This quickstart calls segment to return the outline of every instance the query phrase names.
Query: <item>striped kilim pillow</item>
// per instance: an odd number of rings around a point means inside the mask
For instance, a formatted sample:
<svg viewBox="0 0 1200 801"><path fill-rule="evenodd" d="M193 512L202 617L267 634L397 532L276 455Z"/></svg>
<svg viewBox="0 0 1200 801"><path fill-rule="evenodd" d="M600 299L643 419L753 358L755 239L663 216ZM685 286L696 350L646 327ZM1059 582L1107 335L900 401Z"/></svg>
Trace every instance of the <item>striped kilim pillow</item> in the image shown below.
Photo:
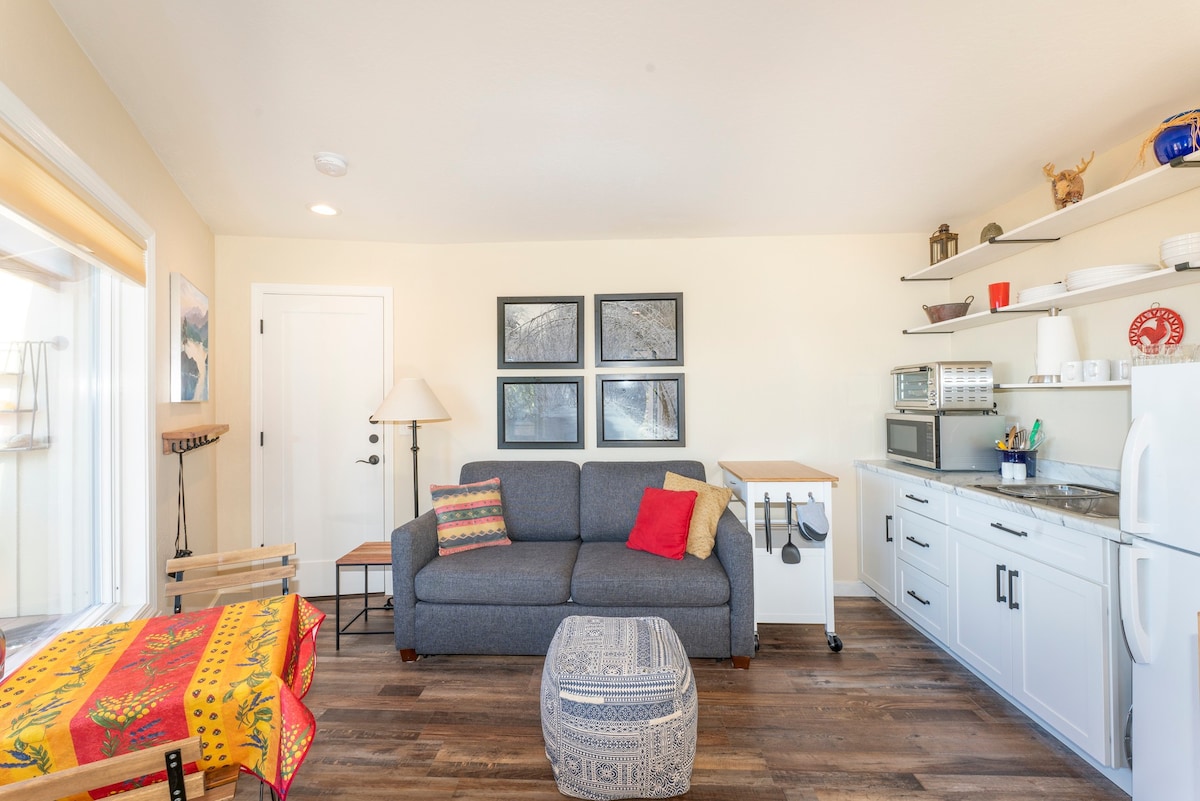
<svg viewBox="0 0 1200 801"><path fill-rule="evenodd" d="M430 485L436 517L439 555L443 556L463 551L491 546L510 544L503 514L499 478L492 478L484 481L462 485Z"/></svg>

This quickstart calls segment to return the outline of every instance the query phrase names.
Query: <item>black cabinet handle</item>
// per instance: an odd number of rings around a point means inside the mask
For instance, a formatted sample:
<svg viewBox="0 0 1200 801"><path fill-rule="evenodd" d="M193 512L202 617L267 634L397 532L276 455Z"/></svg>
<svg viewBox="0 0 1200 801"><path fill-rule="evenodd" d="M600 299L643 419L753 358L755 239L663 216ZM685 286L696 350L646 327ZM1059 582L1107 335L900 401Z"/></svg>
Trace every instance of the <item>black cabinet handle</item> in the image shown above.
<svg viewBox="0 0 1200 801"><path fill-rule="evenodd" d="M911 500L924 504L928 504L930 500L926 499L920 498L911 494L906 494L905 497Z"/></svg>
<svg viewBox="0 0 1200 801"><path fill-rule="evenodd" d="M905 539L923 548L927 548L932 547L927 543L921 542L913 537L912 536L906 535Z"/></svg>
<svg viewBox="0 0 1200 801"><path fill-rule="evenodd" d="M1007 527L999 523L995 523L990 524L992 527L1013 535L1021 537L1029 537L1028 533L1024 531L1018 531Z"/></svg>
<svg viewBox="0 0 1200 801"><path fill-rule="evenodd" d="M919 602L924 605L930 605L929 601L924 599L919 596L912 590L908 590L906 594L912 597Z"/></svg>
<svg viewBox="0 0 1200 801"><path fill-rule="evenodd" d="M1015 600L1014 579L1019 576L1019 571L1012 570L1008 572L1008 592L1009 596L1008 607L1010 609L1019 609L1021 605Z"/></svg>
<svg viewBox="0 0 1200 801"><path fill-rule="evenodd" d="M999 603L1003 603L1007 602L1007 597L1003 594L1002 589L1003 574L1007 571L1006 565L998 564L996 566L996 601Z"/></svg>
<svg viewBox="0 0 1200 801"><path fill-rule="evenodd" d="M885 542L893 542L893 537L891 533L891 524L894 516L889 514L885 516Z"/></svg>

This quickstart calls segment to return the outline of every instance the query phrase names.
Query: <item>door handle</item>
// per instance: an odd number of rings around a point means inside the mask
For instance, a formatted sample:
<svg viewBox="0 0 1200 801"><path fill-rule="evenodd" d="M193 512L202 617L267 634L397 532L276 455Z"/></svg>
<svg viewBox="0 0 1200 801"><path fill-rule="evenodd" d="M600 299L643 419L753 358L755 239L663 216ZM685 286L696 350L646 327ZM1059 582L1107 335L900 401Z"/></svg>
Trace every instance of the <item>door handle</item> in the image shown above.
<svg viewBox="0 0 1200 801"><path fill-rule="evenodd" d="M1004 603L1008 600L1002 591L1002 577L1006 570L1006 566L999 563L996 567L996 601L999 603Z"/></svg>
<svg viewBox="0 0 1200 801"><path fill-rule="evenodd" d="M1028 533L1024 531L1020 531L1009 528L998 522L994 522L990 524L992 527L1010 534L1021 537L1029 537Z"/></svg>
<svg viewBox="0 0 1200 801"><path fill-rule="evenodd" d="M1008 593L1009 597L1008 604L1009 609L1018 609L1021 607L1015 598L1014 579L1019 577L1019 571L1015 570L1012 570L1008 572Z"/></svg>
<svg viewBox="0 0 1200 801"><path fill-rule="evenodd" d="M927 600L922 598L918 595L912 590L908 590L906 594L912 597L919 602L924 605L930 605L931 602Z"/></svg>
<svg viewBox="0 0 1200 801"><path fill-rule="evenodd" d="M885 515L885 542L893 542L893 537L891 533L891 524L893 520L893 515L887 514L889 515Z"/></svg>
<svg viewBox="0 0 1200 801"><path fill-rule="evenodd" d="M376 455L372 454L367 460L362 459L356 460L356 463L365 463L375 465L380 462L380 457Z"/></svg>

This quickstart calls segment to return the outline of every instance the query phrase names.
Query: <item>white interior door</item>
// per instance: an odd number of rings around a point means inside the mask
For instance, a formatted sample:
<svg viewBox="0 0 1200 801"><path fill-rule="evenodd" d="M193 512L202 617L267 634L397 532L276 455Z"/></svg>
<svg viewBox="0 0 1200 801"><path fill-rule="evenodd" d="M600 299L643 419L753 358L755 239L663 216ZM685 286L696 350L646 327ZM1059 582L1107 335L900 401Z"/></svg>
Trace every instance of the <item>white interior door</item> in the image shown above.
<svg viewBox="0 0 1200 801"><path fill-rule="evenodd" d="M390 452L387 426L370 423L369 418L385 395L391 383L391 298L389 289L285 288L254 288L261 319L255 374L261 435L256 445L260 470L253 471L260 484L254 491L260 502L261 536L255 539L267 545L294 541L297 545L298 571L294 591L307 596L334 595L336 559L364 542L387 540L393 518L392 471L384 455ZM342 579L342 593L362 590L362 569L345 569ZM383 582L386 571L377 569L371 580L371 591L388 591Z"/></svg>

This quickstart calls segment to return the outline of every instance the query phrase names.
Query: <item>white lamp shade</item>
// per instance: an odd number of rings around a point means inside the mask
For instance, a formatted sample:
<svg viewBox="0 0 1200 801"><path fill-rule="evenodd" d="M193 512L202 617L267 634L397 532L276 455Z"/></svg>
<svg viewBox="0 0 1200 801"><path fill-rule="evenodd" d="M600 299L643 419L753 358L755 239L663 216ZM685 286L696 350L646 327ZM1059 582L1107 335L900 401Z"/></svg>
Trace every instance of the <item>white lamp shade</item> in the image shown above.
<svg viewBox="0 0 1200 801"><path fill-rule="evenodd" d="M431 390L423 378L403 378L397 380L391 390L371 417L375 421L414 421L433 422L451 420L450 415Z"/></svg>

